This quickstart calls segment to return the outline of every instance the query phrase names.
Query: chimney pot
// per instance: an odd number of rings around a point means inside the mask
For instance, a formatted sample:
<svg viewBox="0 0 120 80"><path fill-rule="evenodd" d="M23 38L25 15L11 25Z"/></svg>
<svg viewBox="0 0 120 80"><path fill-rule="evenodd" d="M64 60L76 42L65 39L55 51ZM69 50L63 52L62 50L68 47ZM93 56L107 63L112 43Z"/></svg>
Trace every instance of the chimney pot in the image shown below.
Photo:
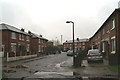
<svg viewBox="0 0 120 80"><path fill-rule="evenodd" d="M21 30L22 31L24 32L24 29L22 27Z"/></svg>
<svg viewBox="0 0 120 80"><path fill-rule="evenodd" d="M77 41L79 41L79 38L77 38Z"/></svg>
<svg viewBox="0 0 120 80"><path fill-rule="evenodd" d="M39 36L42 37L42 35Z"/></svg>
<svg viewBox="0 0 120 80"><path fill-rule="evenodd" d="M28 34L31 34L31 31L28 31Z"/></svg>

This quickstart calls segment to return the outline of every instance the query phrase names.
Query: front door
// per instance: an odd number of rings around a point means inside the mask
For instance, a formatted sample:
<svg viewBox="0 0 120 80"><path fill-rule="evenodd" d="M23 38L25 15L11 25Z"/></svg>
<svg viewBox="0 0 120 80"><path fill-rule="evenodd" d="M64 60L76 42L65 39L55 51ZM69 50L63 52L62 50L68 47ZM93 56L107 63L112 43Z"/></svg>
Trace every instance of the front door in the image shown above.
<svg viewBox="0 0 120 80"><path fill-rule="evenodd" d="M0 57L4 57L4 45L2 45L1 48L0 53Z"/></svg>

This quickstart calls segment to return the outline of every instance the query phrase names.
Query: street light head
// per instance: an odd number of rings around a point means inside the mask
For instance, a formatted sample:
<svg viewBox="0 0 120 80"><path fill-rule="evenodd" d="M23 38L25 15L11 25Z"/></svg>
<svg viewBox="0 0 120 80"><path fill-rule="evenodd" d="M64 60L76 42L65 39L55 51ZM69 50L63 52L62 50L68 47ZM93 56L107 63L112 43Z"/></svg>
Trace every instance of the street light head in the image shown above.
<svg viewBox="0 0 120 80"><path fill-rule="evenodd" d="M70 23L70 21L66 21L66 23Z"/></svg>
<svg viewBox="0 0 120 80"><path fill-rule="evenodd" d="M66 23L74 23L71 21L66 21Z"/></svg>

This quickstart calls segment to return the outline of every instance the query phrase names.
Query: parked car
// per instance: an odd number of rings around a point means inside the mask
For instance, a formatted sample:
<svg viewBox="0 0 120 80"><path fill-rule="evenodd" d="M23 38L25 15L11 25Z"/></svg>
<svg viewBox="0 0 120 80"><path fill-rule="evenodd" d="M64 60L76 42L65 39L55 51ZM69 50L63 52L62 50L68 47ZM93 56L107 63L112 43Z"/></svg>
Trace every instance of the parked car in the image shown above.
<svg viewBox="0 0 120 80"><path fill-rule="evenodd" d="M99 61L103 62L103 58L102 53L99 53L101 52L97 49L92 49L88 51L87 58L88 63L92 62L93 61Z"/></svg>
<svg viewBox="0 0 120 80"><path fill-rule="evenodd" d="M67 56L73 56L73 51L72 50L68 50L67 52Z"/></svg>

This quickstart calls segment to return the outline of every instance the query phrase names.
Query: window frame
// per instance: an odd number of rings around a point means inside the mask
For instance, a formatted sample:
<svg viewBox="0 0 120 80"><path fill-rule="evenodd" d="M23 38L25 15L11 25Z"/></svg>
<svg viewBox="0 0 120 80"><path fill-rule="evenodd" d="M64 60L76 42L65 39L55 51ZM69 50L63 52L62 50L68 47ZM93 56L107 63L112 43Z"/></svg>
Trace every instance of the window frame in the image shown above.
<svg viewBox="0 0 120 80"><path fill-rule="evenodd" d="M22 34L22 40L24 40L25 36L26 35Z"/></svg>
<svg viewBox="0 0 120 80"><path fill-rule="evenodd" d="M23 35L19 34L19 40L22 40L22 36Z"/></svg>
<svg viewBox="0 0 120 80"><path fill-rule="evenodd" d="M113 38L112 40L111 38L112 49L111 53L115 53L116 49L116 47L115 38Z"/></svg>
<svg viewBox="0 0 120 80"><path fill-rule="evenodd" d="M112 19L112 25L111 29L112 31L115 27L115 19L116 18Z"/></svg>
<svg viewBox="0 0 120 80"><path fill-rule="evenodd" d="M13 39L17 39L15 38L17 37L15 32L12 32L11 34L11 38Z"/></svg>
<svg viewBox="0 0 120 80"><path fill-rule="evenodd" d="M103 41L102 46L102 52L105 52L105 43Z"/></svg>
<svg viewBox="0 0 120 80"><path fill-rule="evenodd" d="M28 36L26 36L26 41L29 41L30 39L30 37Z"/></svg>

